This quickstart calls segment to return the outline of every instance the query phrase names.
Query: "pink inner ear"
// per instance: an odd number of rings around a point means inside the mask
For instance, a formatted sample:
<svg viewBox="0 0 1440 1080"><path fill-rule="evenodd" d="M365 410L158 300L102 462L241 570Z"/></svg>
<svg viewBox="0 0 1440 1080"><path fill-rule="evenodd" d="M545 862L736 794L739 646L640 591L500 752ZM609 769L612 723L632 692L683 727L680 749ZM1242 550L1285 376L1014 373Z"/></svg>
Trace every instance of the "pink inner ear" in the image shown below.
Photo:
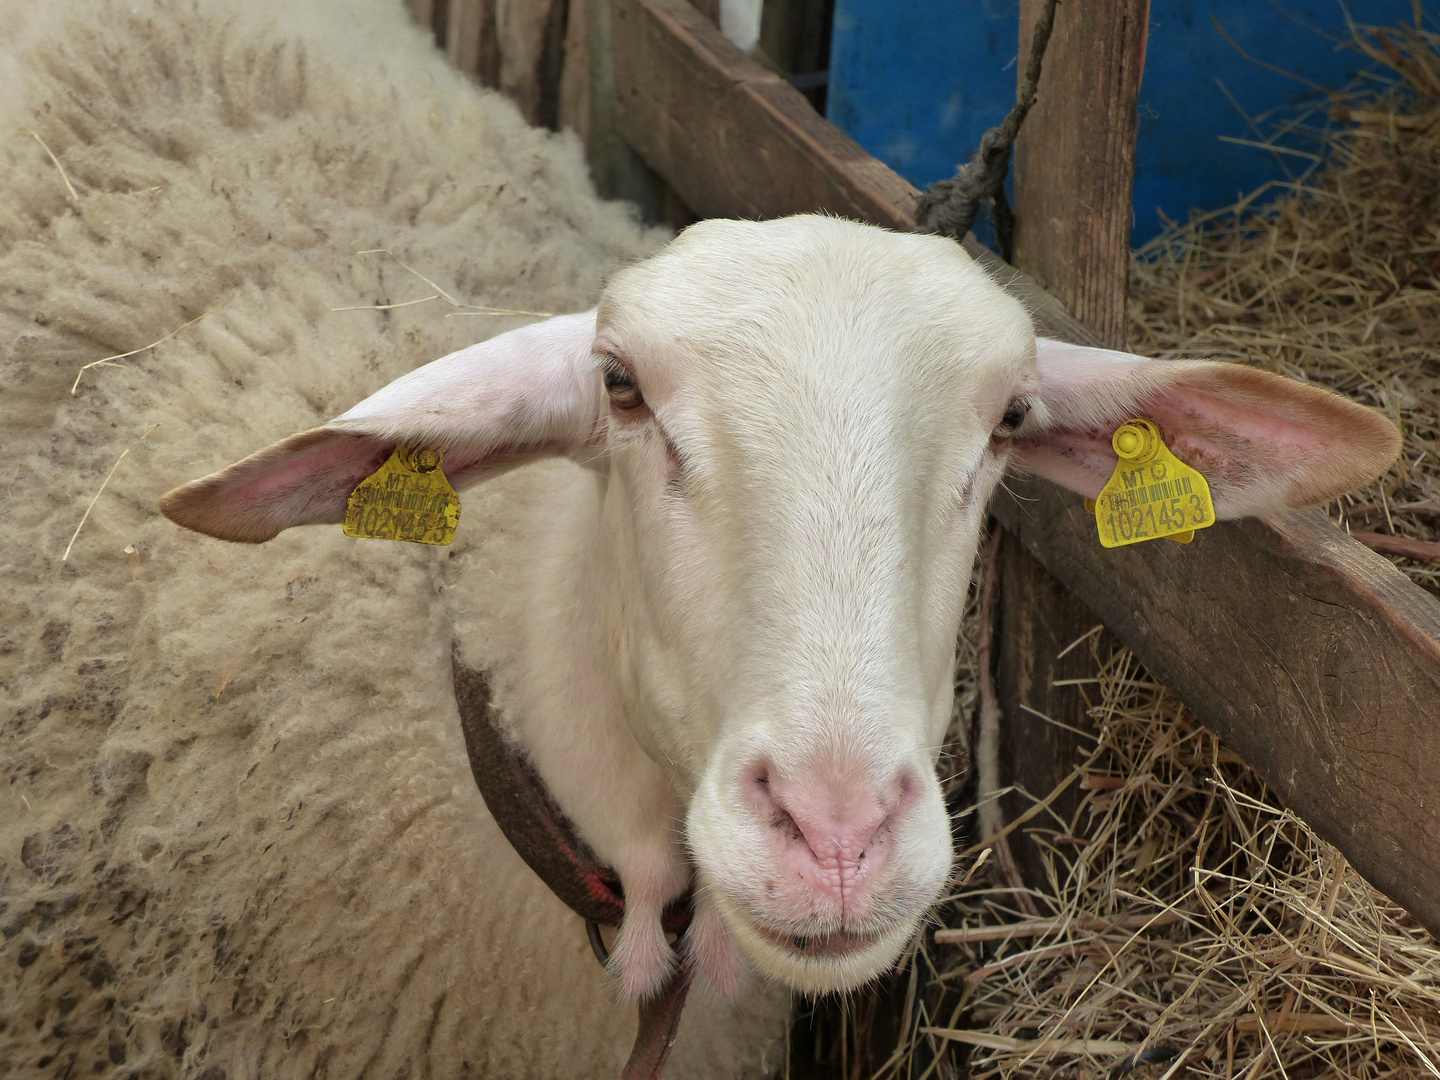
<svg viewBox="0 0 1440 1080"><path fill-rule="evenodd" d="M266 505L292 498L297 491L314 488L311 501L319 502L343 489L347 495L365 478L375 472L393 451L395 445L368 438L344 438L323 445L273 470L264 471L229 490L228 498L254 504Z"/></svg>
<svg viewBox="0 0 1440 1080"><path fill-rule="evenodd" d="M540 455L570 453L584 446L593 432L602 397L598 378L582 377L594 334L595 312L552 318L446 356L401 377L329 424L290 436L222 471L177 489L161 499L161 510L181 525L225 540L262 543L290 526L343 522L348 498L358 484L382 466L398 441L445 451L444 471L456 490Z"/></svg>
<svg viewBox="0 0 1440 1080"><path fill-rule="evenodd" d="M1230 400L1197 391L1189 395L1168 395L1151 408L1173 452L1207 476L1236 479L1258 468L1274 468L1282 462L1294 469L1326 454L1344 452L1336 443L1341 433L1294 421L1273 407L1269 409L1245 400Z"/></svg>
<svg viewBox="0 0 1440 1080"><path fill-rule="evenodd" d="M1303 473L1327 455L1341 453L1335 434L1291 419L1244 400L1231 401L1196 390L1188 393L1163 393L1129 410L1127 418L1143 416L1156 422L1169 449L1203 475L1223 504L1232 501L1235 493L1245 489L1274 502L1276 508L1293 502L1286 494L1296 474ZM1110 441L1118 421L1098 427L1052 430L1021 447L1022 465L1092 498L1096 496L1115 470L1117 458Z"/></svg>
<svg viewBox="0 0 1440 1080"><path fill-rule="evenodd" d="M1117 459L1111 446L1110 432L1071 430L1051 430L1037 438L1018 440L1015 446L1017 463L1024 469L1046 477L1065 487L1092 498L1097 496L1112 473Z"/></svg>
<svg viewBox="0 0 1440 1080"><path fill-rule="evenodd" d="M1116 427L1131 417L1148 417L1159 425L1169 448L1210 482L1218 517L1234 517L1318 503L1370 480L1387 467L1399 451L1399 433L1383 416L1328 391L1247 366L1190 361L1157 362L1123 354L1042 342L1038 349L1043 398L1050 413L1050 426L1016 440L1016 464L1094 498L1113 472L1117 460L1109 441Z"/></svg>
<svg viewBox="0 0 1440 1080"><path fill-rule="evenodd" d="M287 527L304 524L333 524L344 520L348 499L357 485L381 467L396 447L393 440L320 428L297 434L222 471L170 492L161 501L161 510L178 524L221 539L257 543L270 539ZM487 451L477 448L459 448L447 453L443 469L457 491L510 466L521 464L546 448L542 446Z"/></svg>
<svg viewBox="0 0 1440 1080"><path fill-rule="evenodd" d="M343 519L346 501L359 483L377 471L392 454L397 443L372 437L341 437L229 488L225 496L227 501L258 508L283 509L292 515L301 515L313 522L331 522ZM444 455L443 470L450 483L458 489L471 485L495 470L527 461L535 451L531 448L506 448L505 452L488 452L468 448L452 450Z"/></svg>

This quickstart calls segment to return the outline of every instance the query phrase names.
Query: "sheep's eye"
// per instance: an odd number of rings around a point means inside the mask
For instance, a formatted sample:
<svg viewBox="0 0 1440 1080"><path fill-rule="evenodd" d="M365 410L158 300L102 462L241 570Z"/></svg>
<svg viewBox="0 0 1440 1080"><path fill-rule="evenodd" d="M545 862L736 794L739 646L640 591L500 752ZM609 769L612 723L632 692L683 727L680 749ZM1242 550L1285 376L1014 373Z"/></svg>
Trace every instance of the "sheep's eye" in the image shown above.
<svg viewBox="0 0 1440 1080"><path fill-rule="evenodd" d="M1024 399L1016 399L1010 403L999 424L994 430L993 434L999 438L1007 438L1015 434L1024 421L1029 410L1029 405Z"/></svg>
<svg viewBox="0 0 1440 1080"><path fill-rule="evenodd" d="M637 408L645 402L633 375L617 365L606 367L603 374L604 387L613 404L622 409L628 410Z"/></svg>

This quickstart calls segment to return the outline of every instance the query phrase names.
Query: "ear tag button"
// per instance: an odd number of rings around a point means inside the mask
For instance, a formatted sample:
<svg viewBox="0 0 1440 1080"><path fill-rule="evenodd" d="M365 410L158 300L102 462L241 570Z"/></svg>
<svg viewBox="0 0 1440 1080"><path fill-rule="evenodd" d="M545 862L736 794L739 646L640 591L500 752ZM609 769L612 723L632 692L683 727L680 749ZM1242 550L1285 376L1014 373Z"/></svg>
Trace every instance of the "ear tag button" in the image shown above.
<svg viewBox="0 0 1440 1080"><path fill-rule="evenodd" d="M1111 440L1118 459L1114 473L1095 500L1086 500L1086 509L1095 514L1100 541L1105 548L1114 548L1164 537L1178 543L1190 543L1197 529L1209 527L1216 518L1208 484L1200 473L1175 457L1164 443L1157 426L1149 419L1135 418L1118 427Z"/></svg>
<svg viewBox="0 0 1440 1080"><path fill-rule="evenodd" d="M343 528L346 536L404 541L444 546L452 543L458 526L461 500L441 468L443 454L439 451L399 445L376 472L360 482L349 497Z"/></svg>

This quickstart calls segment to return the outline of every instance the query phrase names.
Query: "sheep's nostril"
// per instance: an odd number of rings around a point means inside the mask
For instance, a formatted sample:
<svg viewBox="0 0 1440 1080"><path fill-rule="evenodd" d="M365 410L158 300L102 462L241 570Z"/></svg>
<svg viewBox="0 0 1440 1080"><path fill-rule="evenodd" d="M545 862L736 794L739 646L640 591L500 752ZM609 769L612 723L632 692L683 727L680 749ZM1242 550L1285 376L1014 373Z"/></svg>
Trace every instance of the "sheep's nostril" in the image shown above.
<svg viewBox="0 0 1440 1080"><path fill-rule="evenodd" d="M771 782L771 769L768 762L762 761L752 767L746 774L745 794L767 812L773 812L776 808Z"/></svg>
<svg viewBox="0 0 1440 1080"><path fill-rule="evenodd" d="M772 814L769 824L772 829L786 834L792 842L801 842L805 840L803 832L789 813L777 807L772 807Z"/></svg>

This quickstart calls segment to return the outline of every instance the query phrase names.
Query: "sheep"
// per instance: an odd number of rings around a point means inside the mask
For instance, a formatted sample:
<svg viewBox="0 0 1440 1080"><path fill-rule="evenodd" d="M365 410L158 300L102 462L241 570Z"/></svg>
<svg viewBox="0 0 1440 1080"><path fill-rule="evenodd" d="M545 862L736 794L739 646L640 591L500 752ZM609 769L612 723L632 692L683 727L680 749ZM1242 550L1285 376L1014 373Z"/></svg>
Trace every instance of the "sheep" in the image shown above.
<svg viewBox="0 0 1440 1080"><path fill-rule="evenodd" d="M292 526L342 522L352 492L401 448L433 453L458 491L487 482L471 514L505 538L488 549L495 580L453 603L485 612L458 638L495 681L507 731L598 855L618 872L628 905L612 957L626 991L637 998L659 991L674 962L660 914L696 881L695 921L684 941L686 960L722 995L734 994L746 966L805 993L851 990L893 966L944 887L952 859L950 826L934 768L952 710L952 655L987 503L1011 463L1096 498L1117 467L1110 436L1132 416L1154 421L1170 448L1207 478L1214 508L1190 493L1201 523L1321 502L1375 477L1399 453L1398 433L1386 418L1327 391L1251 368L1197 361L1164 362L1037 339L1027 312L955 244L818 215L763 222L707 221L690 227L660 253L613 276L595 310L551 318L462 350L408 373L326 424L303 431L168 494L160 506L178 524L222 540L264 544Z"/></svg>
<svg viewBox="0 0 1440 1080"><path fill-rule="evenodd" d="M68 0L63 4L0 4L0 529L0 1076L276 1077L377 1075L615 1077L635 1035L635 1012L591 954L582 924L533 875L491 823L467 767L450 684L451 600L496 573L473 523L448 551L298 532L258 550L232 548L177 530L154 509L167 487L232 460L279 431L315 425L417 363L533 319L479 314L439 299L383 311L333 310L414 301L443 289L458 302L558 312L594 305L606 274L655 251L668 236L594 196L577 140L530 130L511 106L454 73L393 0ZM789 997L756 981L729 1000L691 994L671 1076L772 1076L783 1054ZM134 356L80 370L166 338Z"/></svg>
<svg viewBox="0 0 1440 1080"><path fill-rule="evenodd" d="M1107 474L1106 429L1142 407L1214 480L1227 516L1321 498L1377 472L1389 429L1333 397L1241 369L1151 362L1036 342L1027 317L950 244L822 218L700 225L648 260L664 239L588 194L576 144L526 131L511 109L461 84L389 8L354 0L342 9L150 0L147 8L89 0L59 13L8 10L12 128L33 127L37 138L7 150L3 196L4 431L12 454L3 685L14 715L0 734L7 764L0 1061L11 1075L115 1066L150 1075L615 1075L635 1026L633 1013L591 958L579 925L507 848L469 781L449 690L450 641L492 674L507 726L596 851L620 871L631 909L614 947L620 987L642 995L676 962L658 931L658 906L698 878L688 957L712 988L689 1006L670 1075L768 1075L780 1063L786 991L855 985L891 964L949 871L950 841L932 770L958 611L989 491L1012 461L1094 493ZM165 508L184 523L251 541L304 519L335 520L337 493L403 438L434 444L466 497L460 537L448 552L298 529L247 549L180 532L153 513L158 491L291 429L309 432L170 496ZM455 294L507 308L584 311L620 263L595 312L533 322L404 377L411 365L484 333L429 304L370 313L332 309L416 300L414 267ZM288 503L249 498L297 451L302 469L331 454L330 484ZM172 339L120 365L79 368L174 332ZM315 425L398 374L401 379L338 422ZM108 471L110 480L82 532L71 532Z"/></svg>

